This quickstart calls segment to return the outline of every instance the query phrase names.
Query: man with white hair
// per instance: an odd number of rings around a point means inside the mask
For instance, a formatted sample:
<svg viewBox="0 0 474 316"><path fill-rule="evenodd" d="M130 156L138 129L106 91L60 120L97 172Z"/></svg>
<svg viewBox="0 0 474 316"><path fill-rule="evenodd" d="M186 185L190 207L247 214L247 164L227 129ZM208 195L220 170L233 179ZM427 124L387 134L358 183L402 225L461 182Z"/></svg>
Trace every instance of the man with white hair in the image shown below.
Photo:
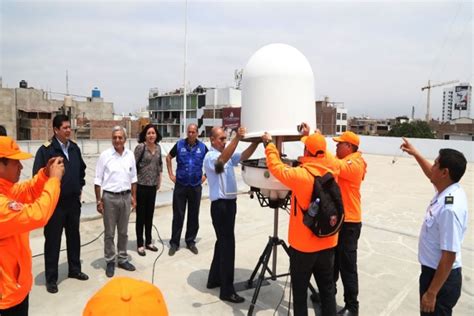
<svg viewBox="0 0 474 316"><path fill-rule="evenodd" d="M107 265L106 270L107 277L114 276L116 255L114 241L115 229L117 226L118 236L118 241L117 245L118 255L118 267L130 271L134 271L135 267L128 261L127 249L128 235L128 225L131 208L135 208L136 204L136 190L137 176L135 159L132 151L124 147L126 140L126 129L120 126L115 126L112 132L112 141L113 147L108 149L101 154L97 163L95 179L95 192L97 204L97 211L103 215L104 227L104 254Z"/></svg>

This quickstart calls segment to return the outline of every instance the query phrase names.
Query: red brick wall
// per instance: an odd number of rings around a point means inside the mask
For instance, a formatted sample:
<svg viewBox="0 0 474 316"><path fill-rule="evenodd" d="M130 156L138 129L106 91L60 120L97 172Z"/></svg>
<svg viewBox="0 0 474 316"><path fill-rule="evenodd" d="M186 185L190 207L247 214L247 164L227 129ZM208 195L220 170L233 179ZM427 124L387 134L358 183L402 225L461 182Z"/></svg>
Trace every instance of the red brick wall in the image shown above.
<svg viewBox="0 0 474 316"><path fill-rule="evenodd" d="M125 127L127 131L127 137L136 139L141 129L139 121L132 121L128 119L122 119L121 121L111 120L84 120L83 123L82 118L77 120L77 126L83 126L88 122L90 125L90 139L110 139L112 130L117 125ZM21 127L29 130L31 140L45 140L49 139L53 136L52 119L21 119L20 122ZM71 138L75 140L74 130L71 133Z"/></svg>
<svg viewBox="0 0 474 316"><path fill-rule="evenodd" d="M126 128L127 132L129 138L136 138L138 135L140 126L139 121L132 121L128 119L124 119L120 121L112 120L90 120L90 139L110 139L113 127L117 126L121 126Z"/></svg>

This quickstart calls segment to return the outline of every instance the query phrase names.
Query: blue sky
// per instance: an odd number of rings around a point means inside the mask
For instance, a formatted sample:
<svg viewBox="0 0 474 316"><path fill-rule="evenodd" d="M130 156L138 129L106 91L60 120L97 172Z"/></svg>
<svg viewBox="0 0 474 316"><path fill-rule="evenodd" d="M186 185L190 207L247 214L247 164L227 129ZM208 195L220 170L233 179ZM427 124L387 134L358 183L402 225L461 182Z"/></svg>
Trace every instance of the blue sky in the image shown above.
<svg viewBox="0 0 474 316"><path fill-rule="evenodd" d="M452 80L472 82L473 38L472 5L470 1L257 1L190 1L188 3L188 43L187 76L190 86L233 86L233 70L243 68L252 54L266 44L280 42L294 46L306 56L315 73L315 88L317 99L329 96L332 101L344 102L350 116L364 114L373 117L386 117L411 114L411 106L415 106L415 117L424 117L426 105L426 93L420 90L430 78L434 83ZM66 92L65 71L69 71L69 93L88 96L92 87L99 87L105 100L114 102L116 112L129 112L147 104L148 90L155 87L164 92L183 86L184 30L184 1L18 1L0 0L1 19L0 40L0 72L4 86L15 87L22 78L34 87L59 92ZM432 116L440 117L442 88L433 88L432 93Z"/></svg>

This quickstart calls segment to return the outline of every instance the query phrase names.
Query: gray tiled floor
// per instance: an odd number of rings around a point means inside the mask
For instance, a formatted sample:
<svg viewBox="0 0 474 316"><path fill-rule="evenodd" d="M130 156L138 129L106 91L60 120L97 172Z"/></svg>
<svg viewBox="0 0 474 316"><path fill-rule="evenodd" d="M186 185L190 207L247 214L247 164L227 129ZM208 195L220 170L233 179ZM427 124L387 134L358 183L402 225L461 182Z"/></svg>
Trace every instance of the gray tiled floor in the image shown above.
<svg viewBox="0 0 474 316"><path fill-rule="evenodd" d="M365 155L368 165L368 173L362 189L363 203L363 227L359 245L360 303L360 315L418 315L418 285L419 265L417 261L417 237L426 206L433 194L433 187L424 177L413 159L402 157L392 164L392 157ZM200 228L198 241L199 255L194 255L183 247L172 258L167 255L172 216L170 204L172 185L165 177L166 181L158 198L159 205L155 212L154 222L164 243L164 248L156 261L154 279L155 283L163 292L171 315L246 315L254 290L241 291L246 303L234 305L219 301L217 290L208 290L205 286L215 239L209 212L209 202L206 198L201 203ZM81 315L82 310L89 297L107 281L104 271L103 250L103 239L100 239L82 248L83 271L90 275L90 281L82 282L66 278L67 266L65 253L61 253L59 293L55 295L47 293L44 286L44 270L42 257L33 259L34 286L30 298L30 315ZM261 252L273 230L273 210L261 208L256 200L251 200L245 193L238 197L238 212L235 231L237 244L235 282L248 280ZM471 212L468 231L463 246L463 293L455 309L455 315L472 315L474 308L473 263L473 216ZM289 284L285 284L286 278L282 277L261 288L255 311L257 315L272 315L277 307L278 314L287 314L289 294ZM128 272L118 269L115 275L126 275L151 281L154 261L158 255L148 252L144 258L137 255L134 225L129 225L129 248L132 261L137 267L137 272ZM84 217L93 218L81 224L81 235L83 243L95 239L103 230L102 222L91 209ZM471 162L461 183L468 195L471 210L473 205L474 166ZM42 229L31 233L32 254L42 253L43 248ZM286 240L288 215L280 209L279 236ZM288 270L288 260L279 248L276 272L283 273ZM92 183L93 166L88 170L88 183ZM84 201L89 202L94 199L86 190ZM336 296L340 306L343 302L341 289ZM89 157L88 164L94 166L94 157ZM248 189L240 182L241 192ZM283 295L282 304L277 305ZM129 221L134 222L134 214ZM315 314L312 307L310 314ZM89 207L87 202L84 209Z"/></svg>

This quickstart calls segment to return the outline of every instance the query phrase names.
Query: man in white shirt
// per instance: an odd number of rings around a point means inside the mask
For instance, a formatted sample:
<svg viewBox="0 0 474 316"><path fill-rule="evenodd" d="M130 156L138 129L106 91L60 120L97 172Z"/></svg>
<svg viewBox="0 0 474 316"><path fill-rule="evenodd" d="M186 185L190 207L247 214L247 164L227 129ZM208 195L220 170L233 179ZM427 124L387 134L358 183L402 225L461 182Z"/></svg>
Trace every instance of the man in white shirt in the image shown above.
<svg viewBox="0 0 474 316"><path fill-rule="evenodd" d="M467 162L463 154L457 150L449 149L441 149L433 165L427 160L404 137L401 149L414 157L425 174L433 184L437 192L428 207L419 237L418 258L421 265L421 273L419 281L420 305L420 315L450 315L461 294L462 277L461 268L461 248L464 235L467 229L468 215L468 210L466 194L458 182L465 173Z"/></svg>
<svg viewBox="0 0 474 316"><path fill-rule="evenodd" d="M104 227L104 254L107 265L106 270L107 277L114 276L116 255L114 241L115 229L117 226L118 236L117 248L118 252L117 260L118 267L130 271L134 271L135 267L128 261L127 249L128 235L128 225L131 208L135 208L136 204L136 190L137 176L135 159L132 151L124 147L126 139L126 129L120 126L115 126L112 132L112 140L113 148L108 149L101 154L97 163L95 179L95 192L97 203L97 211L103 215Z"/></svg>

